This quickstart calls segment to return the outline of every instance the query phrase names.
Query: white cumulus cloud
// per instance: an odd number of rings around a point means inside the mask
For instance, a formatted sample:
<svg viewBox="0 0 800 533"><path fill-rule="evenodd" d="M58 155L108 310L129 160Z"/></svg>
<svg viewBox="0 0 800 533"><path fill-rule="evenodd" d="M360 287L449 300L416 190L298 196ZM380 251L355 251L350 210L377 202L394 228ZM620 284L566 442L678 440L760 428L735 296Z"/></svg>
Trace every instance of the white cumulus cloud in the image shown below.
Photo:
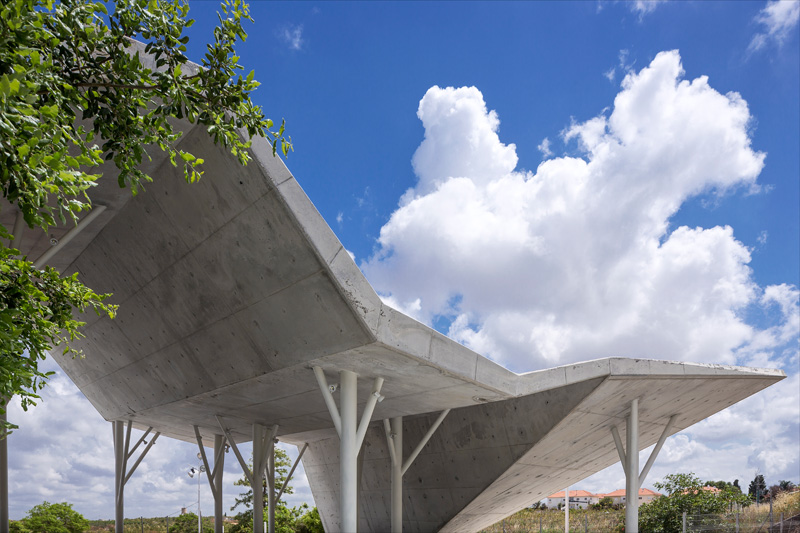
<svg viewBox="0 0 800 533"><path fill-rule="evenodd" d="M800 21L800 2L796 0L777 0L768 2L766 6L756 16L755 21L762 26L762 31L755 34L751 41L748 51L753 52L762 49L771 42L781 46Z"/></svg>
<svg viewBox="0 0 800 533"><path fill-rule="evenodd" d="M581 157L557 157L543 161L535 172L516 171L516 146L499 140L500 118L487 107L478 88L431 88L421 100L418 113L426 133L412 160L419 183L403 195L399 206L381 230L376 253L361 266L386 301L412 303L414 315L427 323L443 318L450 320L449 336L517 371L613 355L735 364L761 350L772 350L791 336L792 310L782 303L798 297L795 287L762 290L751 277L749 249L735 238L733 227L670 228L670 219L687 199L700 194L722 195L734 189L758 190L757 180L766 156L752 147L748 131L751 118L747 104L738 93L721 94L710 86L705 76L685 80L678 51L660 52L646 68L627 74L609 112L571 126L563 133L566 141L576 143ZM742 318L747 307L779 303L782 324L772 331L760 331Z"/></svg>

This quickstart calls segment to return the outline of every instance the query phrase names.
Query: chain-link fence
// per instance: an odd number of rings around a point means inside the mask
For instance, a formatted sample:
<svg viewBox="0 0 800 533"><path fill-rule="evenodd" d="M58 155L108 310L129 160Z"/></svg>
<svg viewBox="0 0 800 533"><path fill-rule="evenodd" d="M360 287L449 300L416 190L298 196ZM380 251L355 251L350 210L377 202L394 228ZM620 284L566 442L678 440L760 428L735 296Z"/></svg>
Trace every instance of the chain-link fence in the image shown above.
<svg viewBox="0 0 800 533"><path fill-rule="evenodd" d="M762 532L767 533L800 533L800 515L792 517L785 516L784 513L775 513L770 509L766 509L759 512L739 512L723 514L708 514L688 515L684 512L683 521L683 533L693 532L723 533L721 532L750 533Z"/></svg>

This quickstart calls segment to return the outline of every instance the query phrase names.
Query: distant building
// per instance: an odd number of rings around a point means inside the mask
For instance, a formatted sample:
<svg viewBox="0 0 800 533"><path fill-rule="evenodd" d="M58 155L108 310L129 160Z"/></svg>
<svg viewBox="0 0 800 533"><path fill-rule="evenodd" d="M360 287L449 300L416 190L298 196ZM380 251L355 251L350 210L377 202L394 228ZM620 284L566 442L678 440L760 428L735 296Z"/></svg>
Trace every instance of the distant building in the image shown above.
<svg viewBox="0 0 800 533"><path fill-rule="evenodd" d="M614 504L619 505L626 505L626 489L621 489L605 494L597 494L598 498L608 497L612 499ZM648 503L656 498L661 496L661 494L646 488L640 489L638 494L639 504Z"/></svg>
<svg viewBox="0 0 800 533"><path fill-rule="evenodd" d="M603 498L610 497L615 505L626 505L626 491L621 489L610 493L592 493L582 490L569 490L569 501L570 509L587 509L590 505L597 504ZM547 497L547 506L550 508L556 508L564 505L565 499L565 491L560 491ZM662 495L652 490L643 488L639 490L639 504L650 502ZM704 487L704 490L708 490L714 492L719 492L719 490L712 487Z"/></svg>
<svg viewBox="0 0 800 533"><path fill-rule="evenodd" d="M598 495L582 490L569 490L569 499L570 509L587 509L590 505L598 503L600 498ZM560 491L549 496L547 504L549 508L554 508L564 504L565 498L565 491Z"/></svg>

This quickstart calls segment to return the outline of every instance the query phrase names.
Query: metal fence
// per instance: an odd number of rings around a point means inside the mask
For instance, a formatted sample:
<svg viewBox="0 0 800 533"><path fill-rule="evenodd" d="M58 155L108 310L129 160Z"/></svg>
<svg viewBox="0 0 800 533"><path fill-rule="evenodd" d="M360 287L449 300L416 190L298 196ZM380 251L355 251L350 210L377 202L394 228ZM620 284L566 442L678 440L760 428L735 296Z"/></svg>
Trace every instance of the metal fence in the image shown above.
<svg viewBox="0 0 800 533"><path fill-rule="evenodd" d="M741 512L722 514L691 515L683 514L683 533L695 532L718 533L716 532L749 533L763 532L768 533L800 533L800 516L787 517L782 513L775 513L771 510L764 512Z"/></svg>

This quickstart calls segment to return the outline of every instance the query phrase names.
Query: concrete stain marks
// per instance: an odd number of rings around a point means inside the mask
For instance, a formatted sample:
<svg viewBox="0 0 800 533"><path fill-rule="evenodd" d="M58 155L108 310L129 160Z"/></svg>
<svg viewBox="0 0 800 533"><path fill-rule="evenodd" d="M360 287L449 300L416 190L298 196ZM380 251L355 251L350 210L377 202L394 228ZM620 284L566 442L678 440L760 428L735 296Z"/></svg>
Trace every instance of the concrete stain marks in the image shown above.
<svg viewBox="0 0 800 533"><path fill-rule="evenodd" d="M137 359L150 354L174 342L177 337L170 323L164 322L154 303L146 292L139 292L126 301L118 310L115 321L122 333L138 353Z"/></svg>
<svg viewBox="0 0 800 533"><path fill-rule="evenodd" d="M357 323L355 318L332 285L323 271L301 281L239 312L235 316L262 357L267 359L271 367L277 369L299 364L316 358L350 349L369 341Z"/></svg>
<svg viewBox="0 0 800 533"><path fill-rule="evenodd" d="M475 374L478 360L481 356L464 347L452 340L437 333L432 335L430 346L430 352L425 358L438 367L457 376L473 381L477 378Z"/></svg>
<svg viewBox="0 0 800 533"><path fill-rule="evenodd" d="M411 318L383 304L377 332L378 341L392 348L415 357L430 360L431 342L433 331Z"/></svg>
<svg viewBox="0 0 800 533"><path fill-rule="evenodd" d="M333 258L328 264L333 278L341 287L343 295L359 316L373 337L377 337L378 324L380 317L382 302L353 260L343 247L340 247Z"/></svg>
<svg viewBox="0 0 800 533"><path fill-rule="evenodd" d="M281 183L277 188L293 219L297 221L298 228L325 264L330 263L342 246L340 242L296 180L288 179Z"/></svg>
<svg viewBox="0 0 800 533"><path fill-rule="evenodd" d="M315 256L273 192L260 198L198 245L191 253L204 268L210 280L208 290L215 291L218 296L229 299L231 307L238 311L307 277L322 268L322 264Z"/></svg>
<svg viewBox="0 0 800 533"><path fill-rule="evenodd" d="M231 311L231 300L210 289L210 280L203 265L190 255L186 255L163 272L141 291L152 303L161 320L169 325L175 339L181 339L205 328L229 315Z"/></svg>
<svg viewBox="0 0 800 533"><path fill-rule="evenodd" d="M213 388L217 389L252 378L270 372L272 368L266 358L260 357L249 338L239 324L230 316L200 330L183 341L186 348L194 353L196 359L202 363L213 382Z"/></svg>
<svg viewBox="0 0 800 533"><path fill-rule="evenodd" d="M156 201L154 195L143 193L133 198L106 226L101 233L102 240L93 242L84 253L91 255L98 252L101 245L107 257L126 265L136 284L143 286L165 269L187 253L189 249L181 238L181 228L173 224Z"/></svg>
<svg viewBox="0 0 800 533"><path fill-rule="evenodd" d="M180 228L182 237L190 248L197 245L258 198L264 195L270 189L265 181L256 177L258 170L255 165L243 166L227 154L225 148L215 145L203 129L196 128L181 141L181 148L197 155L205 160L203 167L205 174L198 182L189 184L185 181L182 166L174 167L167 161L158 168L156 180L147 186L146 194L151 195L157 200L173 225Z"/></svg>
<svg viewBox="0 0 800 533"><path fill-rule="evenodd" d="M91 243L88 249L91 253L82 253L72 265L79 273L79 279L99 293L114 293L109 302L117 304L123 302L140 288L144 282L144 276L134 277L125 262L113 257L111 249L117 244L111 245L107 240L115 238L111 235L101 232L99 236Z"/></svg>

